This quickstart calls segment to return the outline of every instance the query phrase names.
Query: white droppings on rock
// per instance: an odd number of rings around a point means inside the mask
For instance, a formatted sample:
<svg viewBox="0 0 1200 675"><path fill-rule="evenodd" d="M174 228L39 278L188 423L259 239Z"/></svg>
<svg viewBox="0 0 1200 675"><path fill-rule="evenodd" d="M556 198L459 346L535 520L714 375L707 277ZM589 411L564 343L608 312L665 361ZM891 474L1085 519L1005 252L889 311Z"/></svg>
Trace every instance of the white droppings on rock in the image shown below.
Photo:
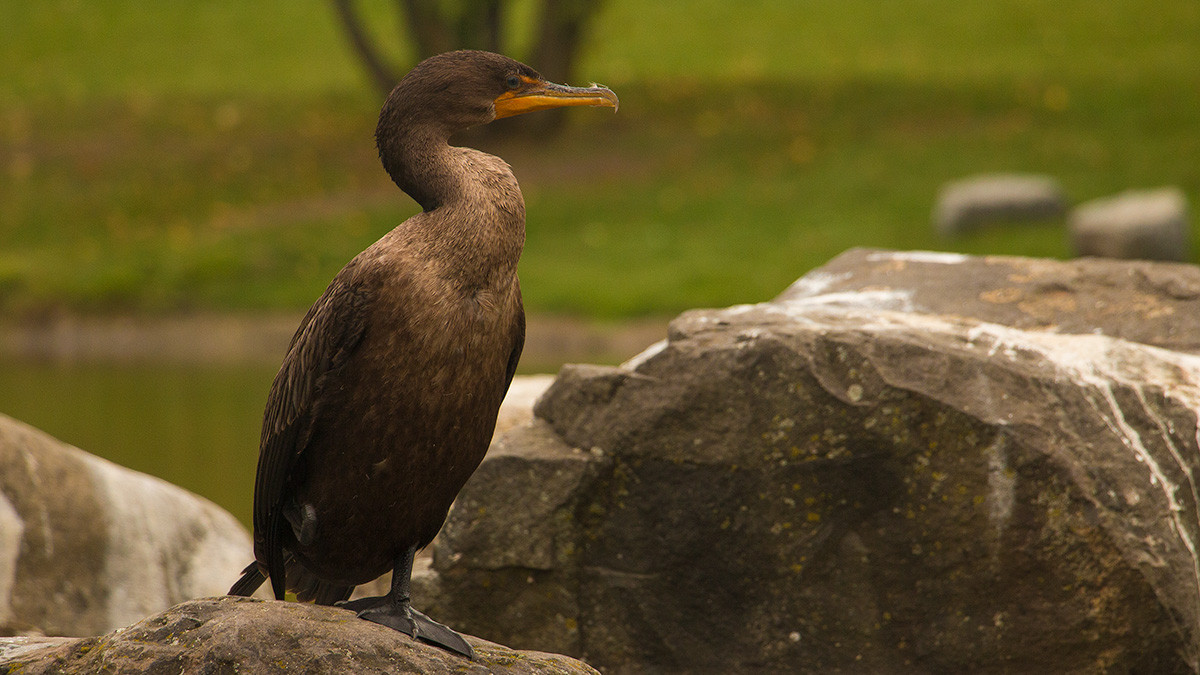
<svg viewBox="0 0 1200 675"><path fill-rule="evenodd" d="M722 315L736 316L755 311L761 308L762 304L740 304L728 307L721 311ZM701 316L701 320L711 320L710 317Z"/></svg>
<svg viewBox="0 0 1200 675"><path fill-rule="evenodd" d="M967 255L955 253L930 251L883 251L868 254L865 259L870 262L889 261L899 261L915 263L936 264L961 264L971 259Z"/></svg>
<svg viewBox="0 0 1200 675"><path fill-rule="evenodd" d="M821 295L835 284L848 279L851 275L847 273L834 274L820 271L814 271L806 274L794 282L784 291L784 295L793 299Z"/></svg>
<svg viewBox="0 0 1200 675"><path fill-rule="evenodd" d="M1003 536L1011 520L1015 499L1015 474L1009 465L1007 438L1001 433L985 451L988 461L988 509L991 544L991 554L994 566L999 564Z"/></svg>
<svg viewBox="0 0 1200 675"><path fill-rule="evenodd" d="M735 341L741 343L749 342L757 339L761 337L763 333L762 329L754 328L750 328L739 332L735 337Z"/></svg>
<svg viewBox="0 0 1200 675"><path fill-rule="evenodd" d="M1187 529L1181 516L1183 508L1175 495L1179 487L1170 480L1145 445L1140 435L1127 420L1115 397L1111 382L1096 381L1092 383L1102 395L1111 413L1111 417L1106 416L1098 407L1097 411L1103 420L1119 435L1126 446L1135 453L1138 459L1148 467L1150 473L1149 478L1151 485L1160 487L1168 505L1172 527L1181 541L1188 550L1193 560L1193 569L1197 595L1200 596L1200 557L1198 557L1196 544ZM1188 476L1192 484L1193 505L1195 505L1195 488L1189 468L1177 452L1173 452L1174 458L1178 463L1178 468ZM1138 392L1144 406L1145 400L1139 385L1134 389ZM1147 416L1154 417L1153 412L1146 408Z"/></svg>
<svg viewBox="0 0 1200 675"><path fill-rule="evenodd" d="M637 355L633 356L621 365L622 369L635 370L658 354L664 351L668 345L668 341L664 339L652 344Z"/></svg>
<svg viewBox="0 0 1200 675"><path fill-rule="evenodd" d="M43 650L51 649L72 641L72 638L60 637L28 636L17 636L0 638L0 664L9 665L18 658L25 659Z"/></svg>
<svg viewBox="0 0 1200 675"><path fill-rule="evenodd" d="M877 311L884 310L910 312L914 309L912 301L913 291L909 289L877 289L879 290L837 292L820 295L788 299L773 306L783 308L791 318L808 319L807 313L820 308L857 309Z"/></svg>

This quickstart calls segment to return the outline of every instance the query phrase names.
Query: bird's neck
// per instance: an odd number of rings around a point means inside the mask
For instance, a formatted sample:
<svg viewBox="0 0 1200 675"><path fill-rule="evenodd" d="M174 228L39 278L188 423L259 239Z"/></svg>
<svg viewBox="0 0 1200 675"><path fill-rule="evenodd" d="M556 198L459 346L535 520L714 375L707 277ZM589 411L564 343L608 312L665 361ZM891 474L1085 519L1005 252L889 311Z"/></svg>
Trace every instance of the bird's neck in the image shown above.
<svg viewBox="0 0 1200 675"><path fill-rule="evenodd" d="M398 187L418 202L425 212L432 211L453 198L458 190L458 180L452 164L448 161L450 148L445 136L427 127L397 132L393 135L379 139L380 155L386 170Z"/></svg>
<svg viewBox="0 0 1200 675"><path fill-rule="evenodd" d="M399 155L399 167L388 167L394 181L423 207L426 217L416 220L407 235L420 241L448 265L444 272L451 272L465 287L490 286L515 275L525 236L525 206L519 187L508 165L499 158L473 149L450 146L445 139L435 136L409 137Z"/></svg>

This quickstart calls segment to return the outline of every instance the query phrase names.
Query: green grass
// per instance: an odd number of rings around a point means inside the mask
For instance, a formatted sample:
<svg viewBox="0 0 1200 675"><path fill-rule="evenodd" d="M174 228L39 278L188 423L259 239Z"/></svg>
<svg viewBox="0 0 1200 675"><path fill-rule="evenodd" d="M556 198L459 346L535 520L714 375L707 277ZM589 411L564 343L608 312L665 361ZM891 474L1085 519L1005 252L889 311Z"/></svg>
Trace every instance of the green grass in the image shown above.
<svg viewBox="0 0 1200 675"><path fill-rule="evenodd" d="M990 87L1006 79L1070 83L1134 82L1165 75L1171 79L1193 70L1200 5L1183 1L1156 3L1152 9L1138 0L1118 0L1098 4L1084 0L999 0L957 3L947 0L872 1L868 0L789 2L780 0L734 3L717 0L677 1L654 3L612 2L600 26L589 66L627 79L692 77L798 79L835 83L862 78L957 85L980 84Z"/></svg>
<svg viewBox="0 0 1200 675"><path fill-rule="evenodd" d="M573 110L566 134L550 143L513 138L488 147L512 162L527 196L529 234L521 271L528 309L611 318L766 299L807 270L854 245L1054 256L1068 255L1061 223L996 230L948 243L933 237L928 218L938 187L947 180L982 171L1024 171L1054 174L1077 202L1135 186L1181 185L1195 204L1200 195L1200 4L1187 0L1156 3L1010 0L964 4L949 0L739 3L608 0L580 69L581 79L607 82L623 97L620 114ZM245 310L306 307L346 259L417 209L380 170L370 139L379 103L344 46L326 2L213 1L183 8L118 0L102 3L0 0L0 20L11 27L0 47L0 257L0 308L7 312ZM394 26L382 0L365 4L380 27Z"/></svg>

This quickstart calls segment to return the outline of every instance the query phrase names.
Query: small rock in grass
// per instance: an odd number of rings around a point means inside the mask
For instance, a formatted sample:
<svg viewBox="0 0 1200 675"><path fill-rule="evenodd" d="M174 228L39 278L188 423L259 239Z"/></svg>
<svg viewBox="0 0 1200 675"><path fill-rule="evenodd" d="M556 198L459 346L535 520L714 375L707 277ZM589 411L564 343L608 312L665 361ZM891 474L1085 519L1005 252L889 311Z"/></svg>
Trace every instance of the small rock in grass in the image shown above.
<svg viewBox="0 0 1200 675"><path fill-rule="evenodd" d="M1061 187L1055 179L1046 176L1001 174L976 176L946 184L941 190L933 214L933 223L938 233L944 236L955 236L993 224L1050 219L1063 216L1067 209L1067 200Z"/></svg>
<svg viewBox="0 0 1200 675"><path fill-rule="evenodd" d="M1191 242L1187 198L1180 189L1172 187L1146 191L1127 191L1117 195L1088 202L1074 209L1069 220L1072 245L1076 255L1115 258L1186 262L1191 256Z"/></svg>

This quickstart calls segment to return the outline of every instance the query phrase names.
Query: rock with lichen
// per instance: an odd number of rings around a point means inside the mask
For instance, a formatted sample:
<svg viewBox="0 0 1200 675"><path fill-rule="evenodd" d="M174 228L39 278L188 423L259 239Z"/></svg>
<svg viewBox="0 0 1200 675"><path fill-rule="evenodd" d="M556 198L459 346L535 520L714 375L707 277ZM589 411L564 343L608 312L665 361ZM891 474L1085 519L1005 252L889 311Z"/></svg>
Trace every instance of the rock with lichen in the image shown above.
<svg viewBox="0 0 1200 675"><path fill-rule="evenodd" d="M553 648L588 660L607 673L1196 672L1200 647L1200 450L1197 445L1200 404L1200 271L1190 266L1087 260L1073 262L855 250L810 273L774 302L684 313L671 324L667 339L621 367L567 366L538 403L534 422L507 435L464 490L437 544L423 602L434 616L462 630L518 647Z"/></svg>
<svg viewBox="0 0 1200 675"><path fill-rule="evenodd" d="M559 675L597 675L595 670L580 661L556 655L515 650L474 638L468 638L477 654L474 661L415 640L389 628L357 619L351 612L337 608L243 598L224 597L188 601L113 633L85 639L25 638L0 639L0 671L28 675L66 675L172 673L233 673L249 675L301 672L310 675L422 674Z"/></svg>

